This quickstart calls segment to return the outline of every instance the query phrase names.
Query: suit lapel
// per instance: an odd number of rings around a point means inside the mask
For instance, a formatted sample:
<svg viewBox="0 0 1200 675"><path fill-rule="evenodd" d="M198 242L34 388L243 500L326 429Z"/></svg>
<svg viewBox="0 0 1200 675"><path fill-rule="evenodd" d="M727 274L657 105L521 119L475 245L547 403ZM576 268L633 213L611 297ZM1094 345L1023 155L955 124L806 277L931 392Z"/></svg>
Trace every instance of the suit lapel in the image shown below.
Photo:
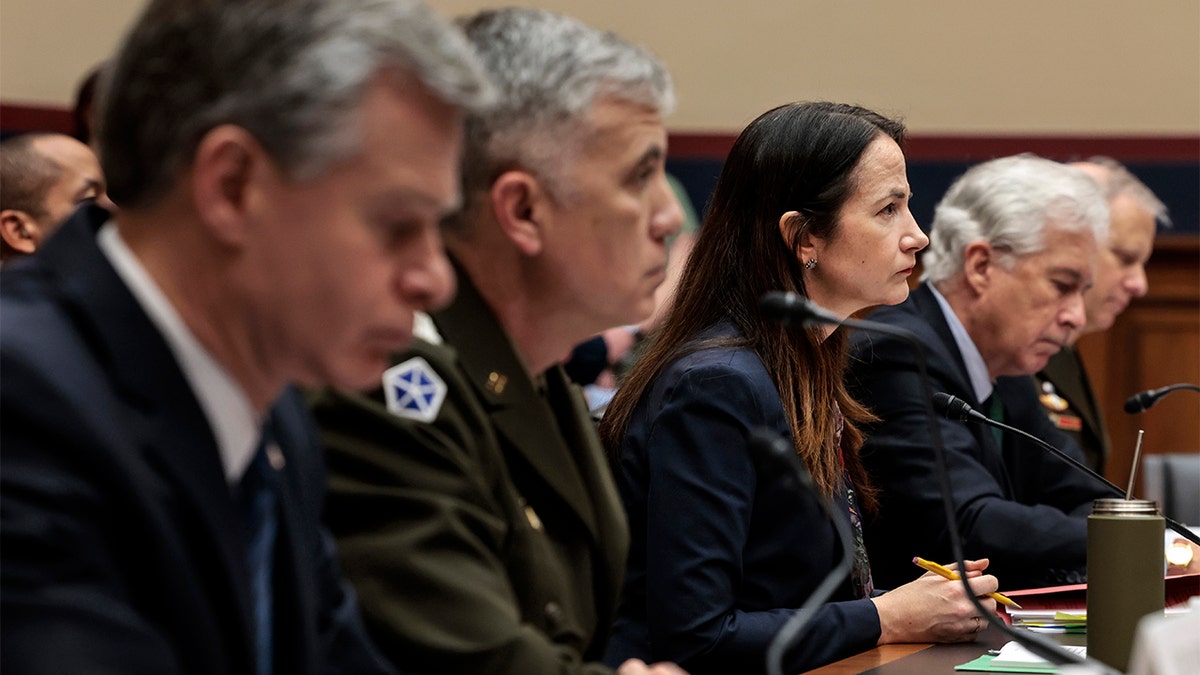
<svg viewBox="0 0 1200 675"><path fill-rule="evenodd" d="M952 376L959 391L956 395L970 402L976 409L983 403L977 399L974 389L971 385L964 359L940 305L927 284L923 283L911 293L916 308L936 333L946 354L950 357L954 365ZM936 345L927 345L932 350Z"/></svg>
<svg viewBox="0 0 1200 675"><path fill-rule="evenodd" d="M248 651L251 647L251 615L240 529L212 431L167 344L95 243L96 218L107 218L107 212L97 209L68 222L40 253L47 268L58 277L68 309L97 351L119 393L131 403L129 418L113 422L127 430L126 435L150 465L170 483L183 508L192 512L215 553L221 569L204 572L222 580L237 603Z"/></svg>
<svg viewBox="0 0 1200 675"><path fill-rule="evenodd" d="M549 397L560 409L555 411L556 417L562 421L562 435L573 452L582 479L590 488L585 494L591 495L595 524L596 554L604 560L603 569L597 570L595 595L598 615L601 619L613 617L616 609L611 600L619 597L624 577L629 538L627 521L603 449L581 392L571 381L560 365L547 371L546 378Z"/></svg>
<svg viewBox="0 0 1200 675"><path fill-rule="evenodd" d="M282 403L273 408L274 432L279 448L287 462L280 472L279 526L276 554L274 589L275 607L274 628L276 671L297 674L313 672L312 665L318 663L316 627L305 618L318 615L313 599L317 597L316 581L312 575L312 565L306 564L316 553L305 546L305 505L300 482L298 452L304 452L304 442L293 410Z"/></svg>
<svg viewBox="0 0 1200 675"><path fill-rule="evenodd" d="M973 407L985 413L967 374L965 362L941 306L927 284L923 283L911 294L917 310L934 330L942 345L926 345L930 350L939 348L944 351L943 358L948 355L953 366L952 371L945 374L957 390L947 392L971 403ZM997 445L990 428L976 424L971 427L970 432L976 440L991 451L984 453L980 460L986 463L993 475L998 477L1006 493L1011 494L1012 489L1008 479L1008 471L1004 462L1004 448Z"/></svg>
<svg viewBox="0 0 1200 675"><path fill-rule="evenodd" d="M560 428L553 411L536 389L525 367L495 316L463 272L458 270L458 295L450 307L434 316L436 326L448 343L455 345L461 365L498 432L529 466L540 481L575 513L594 539L599 540L595 515L579 471L572 461L573 453L563 440L567 430Z"/></svg>

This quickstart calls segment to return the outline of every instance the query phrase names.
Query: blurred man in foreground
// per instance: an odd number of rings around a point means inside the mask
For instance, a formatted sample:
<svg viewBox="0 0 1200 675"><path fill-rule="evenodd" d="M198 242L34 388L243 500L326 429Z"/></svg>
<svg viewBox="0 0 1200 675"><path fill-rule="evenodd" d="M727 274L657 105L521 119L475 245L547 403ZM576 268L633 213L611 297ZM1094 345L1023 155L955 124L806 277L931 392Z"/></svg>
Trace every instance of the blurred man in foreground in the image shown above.
<svg viewBox="0 0 1200 675"><path fill-rule="evenodd" d="M101 153L111 193L122 209L115 219L99 208L79 211L30 263L4 270L0 287L0 494L2 671L16 673L372 673L393 671L366 639L352 591L341 579L331 538L319 524L326 478L315 429L289 382L361 387L376 381L389 353L408 344L414 313L446 303L454 286L438 232L441 218L458 205L462 110L484 102L489 87L461 34L413 0L156 0L145 9L114 58L100 123Z"/></svg>

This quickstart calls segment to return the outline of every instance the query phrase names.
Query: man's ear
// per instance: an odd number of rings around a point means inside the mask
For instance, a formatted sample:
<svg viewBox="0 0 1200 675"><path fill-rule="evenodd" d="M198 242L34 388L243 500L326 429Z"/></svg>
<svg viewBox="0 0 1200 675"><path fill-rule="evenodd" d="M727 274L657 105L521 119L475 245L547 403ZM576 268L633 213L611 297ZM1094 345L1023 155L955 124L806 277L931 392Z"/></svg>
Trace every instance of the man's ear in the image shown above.
<svg viewBox="0 0 1200 675"><path fill-rule="evenodd" d="M967 286L977 294L981 294L991 282L994 269L997 262L996 252L986 241L977 241L968 244L964 251L964 280Z"/></svg>
<svg viewBox="0 0 1200 675"><path fill-rule="evenodd" d="M241 127L226 124L217 127L206 133L197 146L192 163L190 184L192 189L194 205L201 218L218 240L228 244L238 243L242 238L247 214L253 201L252 188L256 173L275 170L269 157L254 137Z"/></svg>
<svg viewBox="0 0 1200 675"><path fill-rule="evenodd" d="M541 252L544 243L542 225L539 221L548 196L535 177L524 171L511 170L504 173L493 182L489 194L493 214L506 237L526 256L534 256Z"/></svg>
<svg viewBox="0 0 1200 675"><path fill-rule="evenodd" d="M23 254L32 254L37 248L42 238L42 232L38 223L27 212L14 209L6 209L0 212L0 238L12 249Z"/></svg>

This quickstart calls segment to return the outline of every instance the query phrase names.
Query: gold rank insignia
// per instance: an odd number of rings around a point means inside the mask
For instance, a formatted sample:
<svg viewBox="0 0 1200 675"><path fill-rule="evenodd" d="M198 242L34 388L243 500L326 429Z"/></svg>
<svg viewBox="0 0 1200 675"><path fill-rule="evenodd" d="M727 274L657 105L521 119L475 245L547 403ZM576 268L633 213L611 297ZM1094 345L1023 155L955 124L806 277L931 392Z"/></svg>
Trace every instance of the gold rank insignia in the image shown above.
<svg viewBox="0 0 1200 675"><path fill-rule="evenodd" d="M1069 408L1069 403L1057 394L1053 385L1050 381L1042 382L1042 393L1039 397L1039 400L1044 407L1053 412L1057 413L1061 413Z"/></svg>
<svg viewBox="0 0 1200 675"><path fill-rule="evenodd" d="M497 395L501 394L505 389L507 382L507 376L493 370L488 377L486 385L489 391Z"/></svg>

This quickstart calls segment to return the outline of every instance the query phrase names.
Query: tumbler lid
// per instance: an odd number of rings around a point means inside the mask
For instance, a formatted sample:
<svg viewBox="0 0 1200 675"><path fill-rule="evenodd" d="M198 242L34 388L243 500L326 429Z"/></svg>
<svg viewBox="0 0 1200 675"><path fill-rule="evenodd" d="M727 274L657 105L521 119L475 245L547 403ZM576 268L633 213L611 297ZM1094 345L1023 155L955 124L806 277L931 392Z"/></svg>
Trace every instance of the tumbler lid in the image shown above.
<svg viewBox="0 0 1200 675"><path fill-rule="evenodd" d="M1129 516L1143 516L1147 515L1154 516L1159 515L1157 503L1153 500L1135 499L1102 498L1094 501L1092 515Z"/></svg>

